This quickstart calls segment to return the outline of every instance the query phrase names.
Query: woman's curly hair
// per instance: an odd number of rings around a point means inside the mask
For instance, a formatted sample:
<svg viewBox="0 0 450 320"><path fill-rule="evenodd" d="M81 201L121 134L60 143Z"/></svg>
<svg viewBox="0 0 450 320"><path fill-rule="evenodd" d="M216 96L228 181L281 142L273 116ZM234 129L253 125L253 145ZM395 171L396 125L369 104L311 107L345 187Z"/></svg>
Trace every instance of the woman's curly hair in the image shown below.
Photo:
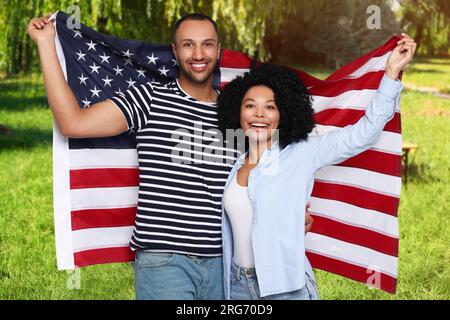
<svg viewBox="0 0 450 320"><path fill-rule="evenodd" d="M315 125L311 96L303 83L294 72L285 67L269 64L265 64L252 69L243 76L235 79L228 84L218 98L219 129L225 137L227 129L236 130L240 128L240 119L241 103L245 95L249 89L255 86L263 85L269 87L274 93L275 102L280 113L279 136L279 142L281 149L293 142L299 142L303 140L307 140L308 135L313 129Z"/></svg>

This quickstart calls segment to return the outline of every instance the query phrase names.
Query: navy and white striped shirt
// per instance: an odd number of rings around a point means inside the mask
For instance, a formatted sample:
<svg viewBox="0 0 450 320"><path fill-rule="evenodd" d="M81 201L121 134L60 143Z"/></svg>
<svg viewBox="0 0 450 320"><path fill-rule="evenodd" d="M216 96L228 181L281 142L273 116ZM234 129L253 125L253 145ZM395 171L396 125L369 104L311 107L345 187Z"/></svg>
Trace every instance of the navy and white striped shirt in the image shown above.
<svg viewBox="0 0 450 320"><path fill-rule="evenodd" d="M133 250L139 249L156 252L171 252L203 256L220 256L222 252L221 231L221 203L224 186L229 173L238 155L235 149L224 147L218 137L218 117L215 103L201 102L191 97L181 89L177 81L166 84L151 82L135 87L111 99L122 111L128 123L128 129L136 132L140 177L137 215L130 245Z"/></svg>

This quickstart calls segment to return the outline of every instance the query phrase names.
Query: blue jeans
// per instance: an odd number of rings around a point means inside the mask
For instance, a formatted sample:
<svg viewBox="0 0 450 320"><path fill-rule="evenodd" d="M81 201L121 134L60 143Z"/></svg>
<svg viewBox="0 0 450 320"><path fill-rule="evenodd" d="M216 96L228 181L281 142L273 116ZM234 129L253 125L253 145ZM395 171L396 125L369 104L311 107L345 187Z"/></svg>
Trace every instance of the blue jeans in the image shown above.
<svg viewBox="0 0 450 320"><path fill-rule="evenodd" d="M160 253L137 251L134 267L136 299L141 300L223 300L224 298L222 257L198 257L187 255L171 253Z"/></svg>
<svg viewBox="0 0 450 320"><path fill-rule="evenodd" d="M231 273L231 299L234 300L319 300L320 298L318 291L317 285L312 268L307 258L305 256L305 275L306 283L305 287L295 291L266 296L261 298L257 281L256 269L252 268L247 268L241 267L233 263Z"/></svg>

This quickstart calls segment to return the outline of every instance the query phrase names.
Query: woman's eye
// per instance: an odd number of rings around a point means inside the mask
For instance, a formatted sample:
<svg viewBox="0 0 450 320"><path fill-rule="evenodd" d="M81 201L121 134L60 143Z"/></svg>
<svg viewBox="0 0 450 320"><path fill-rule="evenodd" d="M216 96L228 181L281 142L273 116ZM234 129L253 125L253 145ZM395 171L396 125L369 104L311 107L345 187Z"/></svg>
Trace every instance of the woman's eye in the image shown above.
<svg viewBox="0 0 450 320"><path fill-rule="evenodd" d="M275 106L273 106L269 105L271 106L266 106L267 109L271 110L275 110Z"/></svg>
<svg viewBox="0 0 450 320"><path fill-rule="evenodd" d="M247 104L246 107L247 108L252 108L255 106L251 104Z"/></svg>

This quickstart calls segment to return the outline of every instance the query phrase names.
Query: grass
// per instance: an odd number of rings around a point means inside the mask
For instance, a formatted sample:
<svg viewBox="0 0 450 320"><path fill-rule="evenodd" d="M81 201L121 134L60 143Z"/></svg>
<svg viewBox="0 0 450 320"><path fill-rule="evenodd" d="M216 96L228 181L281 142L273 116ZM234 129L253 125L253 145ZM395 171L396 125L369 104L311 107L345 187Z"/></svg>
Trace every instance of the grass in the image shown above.
<svg viewBox="0 0 450 320"><path fill-rule="evenodd" d="M134 299L133 274L130 264L121 264L94 266L80 269L80 289L70 289L78 274L57 271L56 264L53 217L52 180L52 115L47 105L40 76L35 76L0 81L0 124L9 128L9 134L0 134L0 299ZM405 90L402 95L403 140L417 143L419 147L412 160L411 172L407 189L403 187L399 212L400 234L398 289L397 294L393 295L377 290L369 290L365 285L317 270L316 274L322 299L450 299L450 230L449 226L450 188L450 146L447 142L450 135L450 101L414 91ZM420 59L405 74L405 80L419 86L435 87L441 89L450 82L450 65L450 60L435 59L427 60ZM329 74L329 70L320 70L313 75L322 78ZM427 72L438 68L444 73Z"/></svg>

